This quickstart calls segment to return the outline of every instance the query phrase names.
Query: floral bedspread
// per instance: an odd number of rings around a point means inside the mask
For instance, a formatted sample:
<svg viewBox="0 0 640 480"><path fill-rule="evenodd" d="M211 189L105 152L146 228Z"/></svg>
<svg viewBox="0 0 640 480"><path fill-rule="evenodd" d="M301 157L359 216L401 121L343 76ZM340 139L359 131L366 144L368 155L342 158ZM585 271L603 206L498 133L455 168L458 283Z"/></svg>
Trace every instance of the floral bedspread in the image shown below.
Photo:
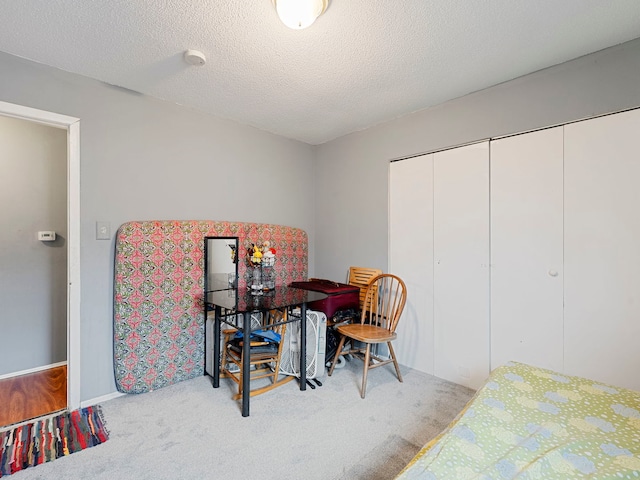
<svg viewBox="0 0 640 480"><path fill-rule="evenodd" d="M565 375L519 363L509 363L494 370L487 381L448 429L424 447L399 475L396 480L421 479L427 480L502 479L640 479L640 392L606 385L583 378Z"/></svg>

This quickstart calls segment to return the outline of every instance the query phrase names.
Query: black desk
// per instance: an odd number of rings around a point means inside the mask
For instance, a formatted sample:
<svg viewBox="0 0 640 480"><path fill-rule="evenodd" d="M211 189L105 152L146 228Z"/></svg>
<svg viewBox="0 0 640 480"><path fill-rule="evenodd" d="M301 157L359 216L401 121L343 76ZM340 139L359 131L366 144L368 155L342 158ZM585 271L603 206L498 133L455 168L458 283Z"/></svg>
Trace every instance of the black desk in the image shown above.
<svg viewBox="0 0 640 480"><path fill-rule="evenodd" d="M249 292L233 290L222 290L206 292L205 309L215 311L213 336L214 340L213 351L213 387L218 389L220 374L220 344L221 322L224 317L225 322L238 328L243 334L244 338L249 338L251 327L251 313L259 312L264 314L272 310L280 310L284 312L283 321L278 324L296 321L301 321L300 329L301 339L306 339L306 306L308 302L325 299L327 294L290 287L279 287L261 295L253 295ZM250 384L250 348L243 348L242 395L242 416L249 416ZM300 390L306 390L306 341L300 341ZM300 317L291 315L291 311L296 307L300 307ZM238 326L237 317L239 313L243 315L242 326Z"/></svg>

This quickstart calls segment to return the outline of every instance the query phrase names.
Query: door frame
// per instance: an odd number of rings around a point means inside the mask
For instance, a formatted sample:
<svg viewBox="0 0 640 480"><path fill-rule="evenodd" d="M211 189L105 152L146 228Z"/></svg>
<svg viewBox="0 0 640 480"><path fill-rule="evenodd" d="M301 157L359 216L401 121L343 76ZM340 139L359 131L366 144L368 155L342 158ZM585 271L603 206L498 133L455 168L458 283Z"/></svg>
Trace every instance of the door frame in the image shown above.
<svg viewBox="0 0 640 480"><path fill-rule="evenodd" d="M73 410L80 408L80 310L81 300L80 277L80 151L79 138L80 119L47 111L0 101L0 115L26 120L66 130L67 134L67 281L67 408Z"/></svg>

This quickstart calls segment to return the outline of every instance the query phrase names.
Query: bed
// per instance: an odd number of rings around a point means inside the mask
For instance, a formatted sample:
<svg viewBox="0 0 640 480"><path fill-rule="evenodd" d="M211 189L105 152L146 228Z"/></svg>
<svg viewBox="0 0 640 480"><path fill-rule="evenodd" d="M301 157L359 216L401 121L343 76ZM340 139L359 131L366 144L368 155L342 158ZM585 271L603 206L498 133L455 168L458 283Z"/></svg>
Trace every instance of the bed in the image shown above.
<svg viewBox="0 0 640 480"><path fill-rule="evenodd" d="M494 370L483 386L447 429L426 445L398 475L395 480L422 479L428 480L501 479L561 479L578 478L601 479L640 479L640 392L614 387L583 378L565 375L519 363L512 362Z"/></svg>

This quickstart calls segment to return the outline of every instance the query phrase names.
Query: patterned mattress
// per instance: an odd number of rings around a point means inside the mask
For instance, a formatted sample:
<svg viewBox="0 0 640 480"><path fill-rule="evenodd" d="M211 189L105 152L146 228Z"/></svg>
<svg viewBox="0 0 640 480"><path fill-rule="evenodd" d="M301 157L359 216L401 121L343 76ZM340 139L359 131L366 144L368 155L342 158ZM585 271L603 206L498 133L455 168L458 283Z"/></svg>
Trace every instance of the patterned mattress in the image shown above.
<svg viewBox="0 0 640 480"><path fill-rule="evenodd" d="M546 480L582 478L597 479L640 479L640 392L609 386L583 378L564 375L518 363L510 363L493 371L488 380L448 429L424 447L396 479L420 479L429 480L452 479L542 479Z"/></svg>
<svg viewBox="0 0 640 480"><path fill-rule="evenodd" d="M215 221L140 221L125 223L120 227L116 237L114 319L114 370L118 391L128 393L142 393L204 374L204 324L203 301L204 277L204 236L238 236L239 249L268 240L278 253L274 268L277 286L307 279L308 238L304 230L280 225ZM243 279L246 268L245 262L239 262L239 278Z"/></svg>

